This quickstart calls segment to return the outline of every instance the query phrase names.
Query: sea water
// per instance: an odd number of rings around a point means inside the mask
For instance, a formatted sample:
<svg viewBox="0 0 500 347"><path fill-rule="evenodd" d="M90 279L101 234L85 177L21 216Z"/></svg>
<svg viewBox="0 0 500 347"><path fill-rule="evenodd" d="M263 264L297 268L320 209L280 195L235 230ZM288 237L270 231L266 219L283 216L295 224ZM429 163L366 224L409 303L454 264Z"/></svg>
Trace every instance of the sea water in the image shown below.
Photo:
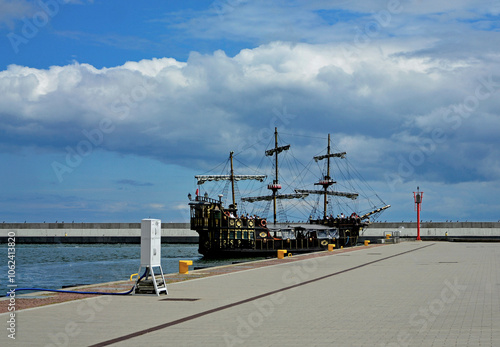
<svg viewBox="0 0 500 347"><path fill-rule="evenodd" d="M128 280L131 275L138 272L140 264L140 244L19 244L15 246L15 263L14 272L8 270L12 268L12 256L9 259L8 244L0 244L0 292L2 296L13 287L8 287L9 282L20 288L60 289L64 287L86 284L92 284L124 280ZM193 260L193 267L208 267L231 264L232 260L206 260L198 252L198 244L162 244L161 255L162 270L165 274L178 272L178 266L179 260Z"/></svg>

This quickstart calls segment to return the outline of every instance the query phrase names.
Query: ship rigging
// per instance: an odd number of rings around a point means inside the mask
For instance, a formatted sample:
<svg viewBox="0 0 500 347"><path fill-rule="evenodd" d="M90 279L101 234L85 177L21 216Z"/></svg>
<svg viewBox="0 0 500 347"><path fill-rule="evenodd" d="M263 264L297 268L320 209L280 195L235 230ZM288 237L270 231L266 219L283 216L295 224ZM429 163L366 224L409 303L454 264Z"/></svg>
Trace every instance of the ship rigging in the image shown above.
<svg viewBox="0 0 500 347"><path fill-rule="evenodd" d="M265 151L265 157L272 157L274 163L272 181L266 186L271 193L267 195L247 196L242 198L236 183L240 181L252 181L264 182L267 176L262 174L244 175L234 173L234 153L230 151L229 162L229 174L213 175L195 175L198 186L195 200L189 194L191 213L191 228L200 234L200 253L209 256L252 254L266 254L277 249L288 249L297 252L309 252L325 249L328 244L343 246L355 246L359 235L369 223L370 216L379 214L391 206L386 204L361 212L358 208L349 216L341 214L334 218L330 205L330 198L356 200L360 196L359 192L347 192L330 189L338 183L331 177L330 163L332 159L346 160L346 152L332 152L329 134L326 153L312 157L315 162L326 160L326 171L315 185L322 187L318 190L296 188L290 193L281 193L282 185L280 180L279 155L290 151L291 145L279 145L277 128L274 130L274 147ZM298 200L300 206L308 206L307 199L309 195L323 196L322 217L312 218L319 209L315 206L306 223L293 224L285 223L278 224L278 208L281 200L292 201ZM218 194L219 200L209 198L207 191L203 196L197 195L200 186L209 181L225 181L231 185L231 203L226 208L225 194ZM239 207L238 200L243 203L247 202L251 204L263 202L268 206L259 214L245 214L244 205ZM272 226L266 225L268 212L271 201L273 205ZM310 172L310 167L304 167L304 172ZM300 176L295 174L294 182ZM224 191L228 190L227 183Z"/></svg>

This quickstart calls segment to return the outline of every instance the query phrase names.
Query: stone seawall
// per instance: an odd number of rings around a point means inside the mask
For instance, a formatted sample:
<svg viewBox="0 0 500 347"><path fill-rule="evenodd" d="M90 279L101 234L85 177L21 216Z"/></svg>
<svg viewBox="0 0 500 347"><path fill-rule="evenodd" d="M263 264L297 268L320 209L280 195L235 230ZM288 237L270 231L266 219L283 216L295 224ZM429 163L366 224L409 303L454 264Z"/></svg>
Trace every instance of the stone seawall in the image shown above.
<svg viewBox="0 0 500 347"><path fill-rule="evenodd" d="M9 234L16 236L16 243L128 243L140 243L141 227L141 223L2 223L0 226L0 243L7 243ZM198 243L198 233L189 229L189 223L162 223L162 243Z"/></svg>
<svg viewBox="0 0 500 347"><path fill-rule="evenodd" d="M61 222L63 223L0 223L0 230L5 229L30 229L34 230L39 229L101 229L105 230L114 229L136 229L140 230L141 226L141 222L135 223L67 223ZM162 223L162 229L190 229L190 224L188 223Z"/></svg>
<svg viewBox="0 0 500 347"><path fill-rule="evenodd" d="M420 235L423 240L437 240L460 241L500 241L500 222L422 222L420 228ZM371 239L384 238L386 234L391 234L395 231L399 231L402 238L416 238L417 234L417 223L404 223L406 222L396 223L392 222L390 223L374 223L365 229L360 236L365 239Z"/></svg>
<svg viewBox="0 0 500 347"><path fill-rule="evenodd" d="M6 243L9 235L15 234L16 243L140 243L140 223L0 223L0 243ZM446 237L450 239L500 239L500 222L421 222L421 238L426 239L441 239ZM417 234L416 222L390 222L388 223L373 223L362 232L361 237L369 239L383 238L387 234L399 230L401 237L414 238ZM162 223L162 243L198 243L198 234L190 229L189 223Z"/></svg>

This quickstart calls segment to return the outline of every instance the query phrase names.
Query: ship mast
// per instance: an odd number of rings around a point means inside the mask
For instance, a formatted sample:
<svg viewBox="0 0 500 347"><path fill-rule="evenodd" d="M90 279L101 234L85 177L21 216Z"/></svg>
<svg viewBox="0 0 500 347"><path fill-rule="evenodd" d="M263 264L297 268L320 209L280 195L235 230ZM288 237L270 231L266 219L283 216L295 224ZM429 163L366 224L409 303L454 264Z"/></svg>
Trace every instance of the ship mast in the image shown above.
<svg viewBox="0 0 500 347"><path fill-rule="evenodd" d="M357 193L340 192L332 191L328 191L328 188L332 185L336 183L336 181L333 181L330 176L330 158L337 157L344 159L347 152L331 153L330 140L330 134L328 134L327 154L313 157L316 162L320 160L327 159L327 171L325 177L318 182L313 185L318 185L323 187L323 190L302 190L298 189L294 190L298 193L317 194L324 195L324 205L323 218L326 219L327 217L327 213L328 195L342 196L350 198L354 200L358 197Z"/></svg>
<svg viewBox="0 0 500 347"><path fill-rule="evenodd" d="M278 154L284 151L289 150L290 145L278 146L278 134L276 126L275 128L275 144L274 148L265 151L265 156L275 156L275 177L272 184L269 184L267 188L272 191L272 195L268 196L250 197L242 198L242 201L251 202L262 201L266 201L273 200L273 224L277 224L277 199L288 199L303 198L307 196L307 193L285 194L278 194L278 192L281 188L278 177Z"/></svg>
<svg viewBox="0 0 500 347"><path fill-rule="evenodd" d="M281 185L279 184L278 177L278 153L284 150L288 150L290 147L290 145L286 145L284 146L278 147L278 134L276 126L275 129L275 145L274 149L269 150L265 152L266 156L270 156L275 155L275 179L273 180L273 184L268 185L268 189L272 190L273 206L273 223L276 224L277 220L277 200L276 198L278 190L281 189Z"/></svg>
<svg viewBox="0 0 500 347"><path fill-rule="evenodd" d="M233 156L234 152L232 150L230 153L230 178L232 190L232 198L233 206L236 207L235 196L235 182L234 177L233 160Z"/></svg>
<svg viewBox="0 0 500 347"><path fill-rule="evenodd" d="M236 207L235 188L235 182L242 180L257 180L262 182L266 179L267 175L235 175L234 173L233 160L233 156L234 152L232 150L230 153L230 175L196 175L195 177L197 180L197 184L201 185L208 181L215 181L228 180L231 182L232 194L232 202L234 207Z"/></svg>
<svg viewBox="0 0 500 347"><path fill-rule="evenodd" d="M327 193L328 187L334 182L331 180L330 173L330 134L328 134L328 138L327 153L328 157L327 158L327 174L324 178L328 183L323 185L324 191L324 214L323 218L326 219L327 215L327 207L328 201L327 197L328 197Z"/></svg>

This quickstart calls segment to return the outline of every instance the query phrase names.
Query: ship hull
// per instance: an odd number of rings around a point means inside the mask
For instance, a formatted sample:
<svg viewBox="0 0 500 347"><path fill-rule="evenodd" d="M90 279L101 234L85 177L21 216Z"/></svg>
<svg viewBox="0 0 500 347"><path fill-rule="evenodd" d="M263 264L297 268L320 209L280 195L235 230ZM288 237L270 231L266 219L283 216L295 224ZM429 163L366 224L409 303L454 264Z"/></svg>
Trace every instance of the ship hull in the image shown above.
<svg viewBox="0 0 500 347"><path fill-rule="evenodd" d="M333 228L327 230L335 230L335 237L318 237L318 234L325 232L314 229L315 225L304 224L304 228L306 225L309 229L306 233L301 225L294 225L293 230L294 235L299 235L299 238L273 237L274 232L282 235L286 231L274 231L264 228L256 228L254 232L248 234L254 235L257 239L238 239L239 234L238 231L226 233L221 233L220 229L216 228L203 231L198 231L199 235L199 253L208 258L238 258L261 257L276 257L278 250L286 250L288 256L314 252L326 251L331 244L333 248L350 247L357 245L359 233L359 229L353 228L340 230ZM264 234L270 237L259 237ZM303 230L297 233L297 229Z"/></svg>
<svg viewBox="0 0 500 347"><path fill-rule="evenodd" d="M287 250L287 254L295 254L315 252L327 250L330 244L335 248L355 246L357 243L359 234L365 224L356 219L344 219L310 220L309 223L288 225L274 225L268 228L266 219L258 217L254 218L236 217L236 209L225 209L220 201L204 197L198 197L190 203L191 213L191 229L197 231L199 235L199 252L206 257L211 257L215 258L277 256L277 250Z"/></svg>
<svg viewBox="0 0 500 347"><path fill-rule="evenodd" d="M276 256L278 250L287 250L287 255L324 251L328 249L328 244L333 244L336 246L336 240L329 239L315 240L308 240L304 239L298 240L285 240L263 239L259 239L254 242L250 242L246 245L242 244L238 247L232 247L231 243L227 243L220 245L215 245L211 247L206 247L206 243L200 242L199 247L199 252L205 257L221 258L228 257L259 257ZM236 245L239 240L234 240Z"/></svg>
<svg viewBox="0 0 500 347"><path fill-rule="evenodd" d="M263 257L265 258L276 257L278 249L263 249L265 250L257 249L215 249L202 253L200 251L204 258L211 259L217 259L240 258L256 258ZM323 248L315 247L317 248L301 249L287 249L287 254L286 256L290 257L294 255L300 254L304 254L314 252L318 252L327 250L327 248Z"/></svg>

